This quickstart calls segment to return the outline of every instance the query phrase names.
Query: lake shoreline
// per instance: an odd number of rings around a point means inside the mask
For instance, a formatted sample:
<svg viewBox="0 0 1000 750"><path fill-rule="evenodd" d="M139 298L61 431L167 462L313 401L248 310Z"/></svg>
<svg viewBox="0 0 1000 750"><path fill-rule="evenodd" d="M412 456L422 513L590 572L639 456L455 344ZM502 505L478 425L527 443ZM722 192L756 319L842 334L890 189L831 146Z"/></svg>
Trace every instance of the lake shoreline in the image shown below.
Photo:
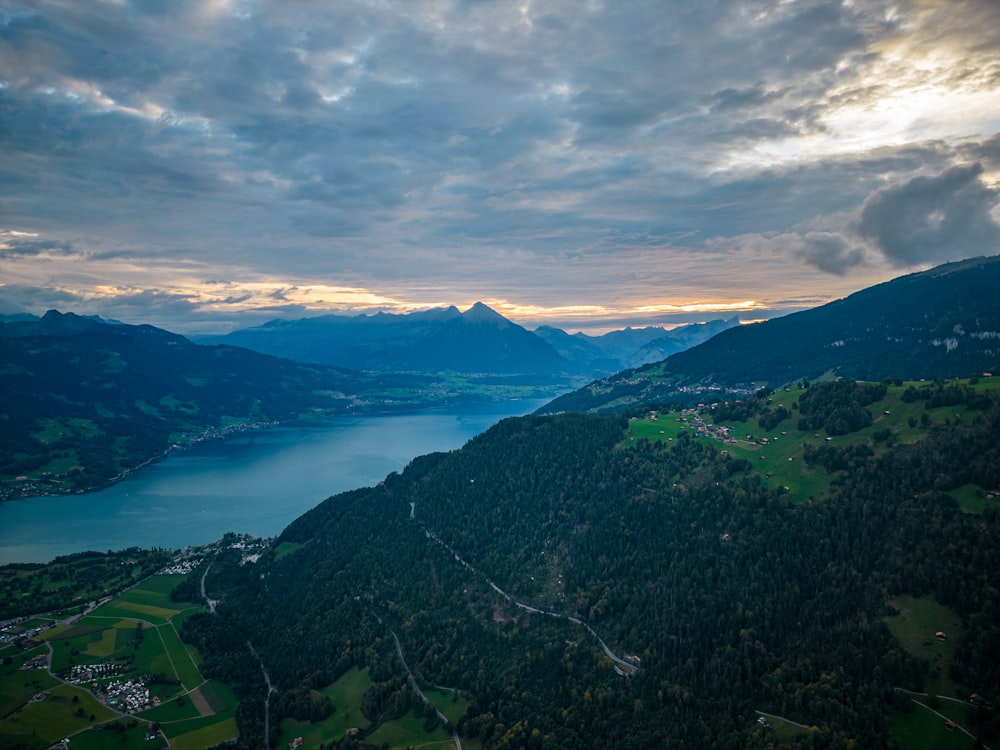
<svg viewBox="0 0 1000 750"><path fill-rule="evenodd" d="M39 495L0 503L0 563L45 562L59 555L89 550L113 550L131 547L176 549L208 543L228 532L265 536L277 535L287 524L330 496L378 483L419 456L435 452L455 450L502 419L527 414L546 402L542 399L464 403L449 409L439 408L375 415L324 416L269 425L169 451L128 475L92 492Z"/></svg>
<svg viewBox="0 0 1000 750"><path fill-rule="evenodd" d="M116 476L81 488L64 488L57 486L63 482L59 477L28 479L29 485L22 488L14 487L0 487L0 504L12 501L43 497L93 494L135 476L145 469L167 458L176 451L183 450L210 442L223 442L242 434L270 429L281 426L292 426L319 422L325 420L357 417L402 416L418 414L449 413L457 409L463 409L492 404L520 403L527 400L535 401L540 399L503 399L483 397L460 399L447 403L437 403L422 405L400 404L398 408L379 404L371 410L356 410L277 421L236 423L222 427L208 428L191 436L185 436L184 441L173 444L134 467L126 469ZM546 401L555 398L555 394L543 397Z"/></svg>

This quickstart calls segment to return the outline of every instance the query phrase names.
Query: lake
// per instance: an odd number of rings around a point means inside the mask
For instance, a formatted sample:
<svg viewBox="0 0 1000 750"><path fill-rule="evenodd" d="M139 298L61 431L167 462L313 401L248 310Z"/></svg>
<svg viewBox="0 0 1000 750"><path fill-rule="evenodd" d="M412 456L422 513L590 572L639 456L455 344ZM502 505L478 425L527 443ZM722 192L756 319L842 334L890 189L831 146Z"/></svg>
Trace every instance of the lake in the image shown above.
<svg viewBox="0 0 1000 750"><path fill-rule="evenodd" d="M132 546L174 549L210 543L229 531L263 536L275 536L291 521L326 498L346 490L375 485L393 471L399 471L416 456L455 449L505 417L526 414L543 405L546 399L479 404L448 411L430 411L404 415L344 417L284 425L176 451L129 479L94 493L38 497L0 503L0 562L46 562L59 555L89 550L116 550Z"/></svg>

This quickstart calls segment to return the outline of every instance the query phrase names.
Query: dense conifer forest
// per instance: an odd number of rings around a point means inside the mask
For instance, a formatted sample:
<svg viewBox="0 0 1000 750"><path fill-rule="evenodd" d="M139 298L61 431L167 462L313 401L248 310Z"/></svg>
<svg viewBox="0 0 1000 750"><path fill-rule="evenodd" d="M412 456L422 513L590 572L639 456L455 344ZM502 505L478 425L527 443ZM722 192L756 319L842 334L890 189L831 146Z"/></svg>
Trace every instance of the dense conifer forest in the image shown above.
<svg viewBox="0 0 1000 750"><path fill-rule="evenodd" d="M424 456L380 485L332 497L290 525L277 541L292 554L268 556L250 567L218 559L206 576L211 595L223 599L217 614L187 619L182 634L205 654L205 672L233 684L240 695L241 744L263 745L264 690L252 643L278 689L270 709L272 741L281 717L321 719L338 708L315 693L355 666L369 670L373 683L364 696L363 712L374 721L395 717L419 705L399 655L421 685L454 687L471 701L456 731L485 748L877 748L890 746L890 713L913 708L903 690L923 692L932 664L904 648L884 624L895 596L931 597L960 615L964 628L948 678L983 700L967 723L985 742L996 739L999 725L988 700L1000 695L1000 550L996 508L964 513L952 495L960 487L1000 488L1000 402L993 391L939 383L913 390L907 398L976 406L976 419L935 425L913 444L884 439L870 449L825 449L805 458L834 472L829 493L819 500L798 503L727 451L684 430L673 441L625 441L626 417L571 414L505 420L458 451ZM835 435L853 429L886 386L842 381L810 388L795 418ZM756 722L758 711L778 715L809 729L785 737ZM741 408L774 418L762 393ZM365 742L363 732L341 746Z"/></svg>

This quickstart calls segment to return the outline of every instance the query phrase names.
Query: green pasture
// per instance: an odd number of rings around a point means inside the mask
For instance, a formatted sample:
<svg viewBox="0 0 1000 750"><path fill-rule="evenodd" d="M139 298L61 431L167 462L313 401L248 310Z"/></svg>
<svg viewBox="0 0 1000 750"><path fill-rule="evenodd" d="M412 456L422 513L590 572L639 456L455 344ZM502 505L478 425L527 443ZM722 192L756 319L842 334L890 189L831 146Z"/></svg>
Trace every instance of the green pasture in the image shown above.
<svg viewBox="0 0 1000 750"><path fill-rule="evenodd" d="M158 605L173 609L184 608L188 606L197 606L197 603L180 603L171 601L170 594L173 589L187 578L189 574L158 574L143 581L135 587L124 593L123 596L132 600Z"/></svg>
<svg viewBox="0 0 1000 750"><path fill-rule="evenodd" d="M73 624L59 625L48 629L39 634L39 640L49 641L53 642L61 640L70 640L100 632L109 627L105 624L85 623L81 621Z"/></svg>
<svg viewBox="0 0 1000 750"><path fill-rule="evenodd" d="M132 618L142 620L154 625L165 624L177 611L163 608L119 599L98 608L91 613L92 617Z"/></svg>
<svg viewBox="0 0 1000 750"><path fill-rule="evenodd" d="M344 738L347 727L334 720L336 714L331 718L316 724L306 721L296 721L292 719L281 720L278 747L287 747L292 740L298 737L303 737L305 747L317 747L336 742Z"/></svg>
<svg viewBox="0 0 1000 750"><path fill-rule="evenodd" d="M21 652L14 657L11 664L0 667L0 717L4 717L24 703L34 695L58 685L58 681L53 678L43 669L21 670L20 667L28 660L47 651L46 647L40 647L27 652Z"/></svg>
<svg viewBox="0 0 1000 750"><path fill-rule="evenodd" d="M109 657L114 653L115 647L115 632L111 629L105 629L95 638L91 640L84 651L85 654L101 659Z"/></svg>
<svg viewBox="0 0 1000 750"><path fill-rule="evenodd" d="M179 695L183 695L185 691L181 685L172 683L170 684L159 681L153 681L148 683L151 697L158 697L163 703L171 700Z"/></svg>
<svg viewBox="0 0 1000 750"><path fill-rule="evenodd" d="M10 747L23 743L29 747L46 747L97 722L107 721L115 717L114 713L102 705L87 692L70 686L60 685L51 688L47 697L42 701L24 704L0 720L0 735ZM90 716L96 717L91 721Z"/></svg>
<svg viewBox="0 0 1000 750"><path fill-rule="evenodd" d="M286 542L281 542L275 549L275 559L279 560L292 554L302 545L298 543Z"/></svg>
<svg viewBox="0 0 1000 750"><path fill-rule="evenodd" d="M51 669L57 673L67 669L74 664L96 664L112 657L117 649L118 623L93 623L84 620L65 628L57 627L44 634L52 645ZM126 622L125 627L131 627L134 635L134 623L129 626Z"/></svg>
<svg viewBox="0 0 1000 750"><path fill-rule="evenodd" d="M341 740L349 728L356 727L360 729L367 728L371 723L360 710L361 698L372 682L368 671L352 668L331 685L318 692L330 698L336 708L332 716L320 723L300 722L289 719L282 720L279 746L284 746L293 739L302 736L308 746L312 747Z"/></svg>
<svg viewBox="0 0 1000 750"><path fill-rule="evenodd" d="M171 618L171 622L176 629L179 630L186 619L194 614L205 610L205 606L199 605L197 606L192 606L176 614ZM189 648L193 650L193 646Z"/></svg>
<svg viewBox="0 0 1000 750"><path fill-rule="evenodd" d="M399 719L383 723L373 732L365 738L365 742L377 746L385 744L392 748L404 748L410 746L419 746L438 742L443 743L449 741L452 736L441 727L439 722L435 722L435 728L430 732L424 731L424 718L416 715L412 709Z"/></svg>
<svg viewBox="0 0 1000 750"><path fill-rule="evenodd" d="M890 732L900 750L973 750L975 741L959 729L947 730L944 720L930 711L914 704L911 711L903 712L894 711L890 717Z"/></svg>
<svg viewBox="0 0 1000 750"><path fill-rule="evenodd" d="M1000 507L1000 498L987 498L985 489L973 484L966 484L953 490L949 493L956 501L963 510L970 513L981 513L987 508L996 508Z"/></svg>
<svg viewBox="0 0 1000 750"><path fill-rule="evenodd" d="M331 685L319 691L330 698L336 708L336 712L331 720L339 716L343 720L345 729L352 727L364 728L370 725L370 721L364 717L360 709L361 699L364 693L373 683L367 670L360 670L355 667L347 672Z"/></svg>
<svg viewBox="0 0 1000 750"><path fill-rule="evenodd" d="M949 671L954 658L955 648L964 631L960 617L946 606L940 604L930 597L901 596L889 601L889 605L899 611L898 615L888 616L883 619L893 636L897 638L907 651L929 663L930 669L924 691L941 696L964 698L968 694L951 681ZM941 641L934 636L939 630L947 634L947 640Z"/></svg>
<svg viewBox="0 0 1000 750"><path fill-rule="evenodd" d="M212 746L239 735L233 711L211 716L190 718L161 724L162 731L169 739L172 748L203 748Z"/></svg>
<svg viewBox="0 0 1000 750"><path fill-rule="evenodd" d="M130 671L137 674L152 673L160 673L179 678L161 639L155 629L147 627L144 631L144 637L137 647L133 644L133 631L121 628L118 632L118 648L115 655L117 658L132 657Z"/></svg>
<svg viewBox="0 0 1000 750"><path fill-rule="evenodd" d="M155 707L142 712L138 715L145 720L152 721L165 725L169 723L180 722L185 720L199 718L200 714L197 708L186 695L181 701L179 696L174 696ZM156 695L163 700L164 696L157 685ZM153 693L153 687L150 692Z"/></svg>
<svg viewBox="0 0 1000 750"><path fill-rule="evenodd" d="M237 703L235 696L230 686L216 680L210 680L201 685L200 689L202 694L206 699L213 710L217 713L235 710Z"/></svg>
<svg viewBox="0 0 1000 750"><path fill-rule="evenodd" d="M100 727L73 735L70 746L71 750L106 750L111 747L120 750L164 750L167 746L166 740L160 735L154 742L146 740L148 725L139 721L135 726L129 727L130 720L120 720L105 724Z"/></svg>
<svg viewBox="0 0 1000 750"><path fill-rule="evenodd" d="M185 690L191 690L203 682L203 678L177 633L171 624L166 624L155 629L159 635L163 646L171 662L177 677L181 682Z"/></svg>
<svg viewBox="0 0 1000 750"><path fill-rule="evenodd" d="M158 575L152 577L123 593L116 599L103 605L92 612L90 617L108 617L141 619L154 625L162 625L183 612L200 611L201 605L188 602L172 602L169 595L171 590L184 579L184 575Z"/></svg>
<svg viewBox="0 0 1000 750"><path fill-rule="evenodd" d="M95 609L88 615L88 619L93 618L103 618L116 620L127 619L140 619L152 624L159 624L166 621L165 618L155 618L149 615L144 615L136 610L119 606L118 600L114 600Z"/></svg>
<svg viewBox="0 0 1000 750"><path fill-rule="evenodd" d="M196 403L189 401L182 401L171 395L167 395L159 398L159 404L172 411L180 411L189 415L194 415L199 413L200 409Z"/></svg>
<svg viewBox="0 0 1000 750"><path fill-rule="evenodd" d="M468 709L470 704L469 700L460 696L456 691L435 688L424 691L425 695L453 726L457 725L458 721L464 716Z"/></svg>

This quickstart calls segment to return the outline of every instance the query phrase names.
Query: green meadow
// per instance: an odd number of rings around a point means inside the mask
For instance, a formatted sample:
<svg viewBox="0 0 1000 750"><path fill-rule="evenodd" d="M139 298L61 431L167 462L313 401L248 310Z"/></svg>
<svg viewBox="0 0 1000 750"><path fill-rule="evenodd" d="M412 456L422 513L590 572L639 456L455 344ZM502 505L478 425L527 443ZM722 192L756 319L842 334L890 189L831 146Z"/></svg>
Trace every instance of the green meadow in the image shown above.
<svg viewBox="0 0 1000 750"><path fill-rule="evenodd" d="M949 730L941 718L925 708L914 704L911 709L905 712L894 712L890 719L892 736L900 750L974 750L975 740L957 729Z"/></svg>
<svg viewBox="0 0 1000 750"><path fill-rule="evenodd" d="M768 396L767 406L775 411L783 406L791 415L769 430L762 430L757 415L745 421L724 421L735 443L728 444L713 436L696 436L698 417L707 425L715 425L710 404L695 410L653 412L644 418L630 420L625 440L626 445L641 439L670 443L683 431L700 440L727 452L733 457L750 460L752 470L762 475L771 487L785 487L791 500L798 501L822 498L832 476L822 465L807 466L803 459L805 447L866 445L877 455L891 444L911 443L923 438L934 425L960 420L969 424L978 413L963 406L944 406L928 409L924 400L905 402L902 397L908 387L921 388L932 384L920 381L911 381L896 385L890 385L884 398L866 407L873 417L871 426L843 435L830 436L821 430L798 430L798 401L805 392L802 388L781 389ZM988 488L966 485L950 493L966 512L980 512L986 507L1000 507L1000 499L986 499ZM1000 378L983 378L973 384L977 391L1000 390ZM967 379L946 382L969 385Z"/></svg>
<svg viewBox="0 0 1000 750"><path fill-rule="evenodd" d="M66 685L57 685L48 689L44 699L23 704L0 719L0 735L9 746L21 744L31 748L46 747L95 724L113 719L116 715L84 690Z"/></svg>
<svg viewBox="0 0 1000 750"><path fill-rule="evenodd" d="M375 746L386 745L391 748L421 747L437 742L441 748L450 746L452 736L442 728L440 724L436 723L434 729L428 732L424 727L424 718L416 715L415 711L411 710L399 719L381 724L378 728L365 738L366 742Z"/></svg>
<svg viewBox="0 0 1000 750"><path fill-rule="evenodd" d="M922 691L925 695L907 695L910 705L907 710L894 712L891 718L892 736L903 750L972 749L975 743L973 739L958 728L949 730L945 725L946 719L965 727L971 706L965 700L970 692L950 679L950 668L954 659L956 644L963 634L961 618L946 606L940 604L930 597L899 596L889 601L889 605L898 613L882 618L887 627L908 652L926 661L929 665L929 673ZM945 635L944 640L935 636L940 632Z"/></svg>
<svg viewBox="0 0 1000 750"><path fill-rule="evenodd" d="M930 597L900 596L889 601L889 605L899 613L883 619L890 631L908 652L928 662L930 670L923 692L945 697L965 699L969 695L968 691L953 683L949 675L950 668L953 662L956 645L964 631L960 617L946 606L940 604ZM947 637L943 640L934 636L940 631Z"/></svg>
<svg viewBox="0 0 1000 750"><path fill-rule="evenodd" d="M118 750L163 750L168 747L166 740L161 735L151 741L146 739L148 732L148 727L145 723L130 719L120 719L73 735L71 739L71 750L105 750L112 747Z"/></svg>
<svg viewBox="0 0 1000 750"><path fill-rule="evenodd" d="M372 723L360 710L362 696L373 683L367 671L353 668L334 683L318 692L329 697L335 706L335 712L323 722L313 723L287 719L282 721L278 746L285 746L296 737L302 737L307 748L342 740L349 728L368 729ZM383 745L394 748L440 745L445 748L451 741L451 735L437 723L430 732L424 728L425 718L410 710L401 718L381 723L364 738L365 743L376 746ZM466 714L470 701L449 690L432 688L425 691L425 695L448 719L454 725Z"/></svg>
<svg viewBox="0 0 1000 750"><path fill-rule="evenodd" d="M352 668L335 682L318 692L329 697L335 706L335 712L323 722L313 723L286 719L281 722L281 732L278 746L285 746L296 737L302 737L309 747L341 740L349 728L367 729L371 723L363 714L360 708L362 696L372 683L368 671Z"/></svg>

